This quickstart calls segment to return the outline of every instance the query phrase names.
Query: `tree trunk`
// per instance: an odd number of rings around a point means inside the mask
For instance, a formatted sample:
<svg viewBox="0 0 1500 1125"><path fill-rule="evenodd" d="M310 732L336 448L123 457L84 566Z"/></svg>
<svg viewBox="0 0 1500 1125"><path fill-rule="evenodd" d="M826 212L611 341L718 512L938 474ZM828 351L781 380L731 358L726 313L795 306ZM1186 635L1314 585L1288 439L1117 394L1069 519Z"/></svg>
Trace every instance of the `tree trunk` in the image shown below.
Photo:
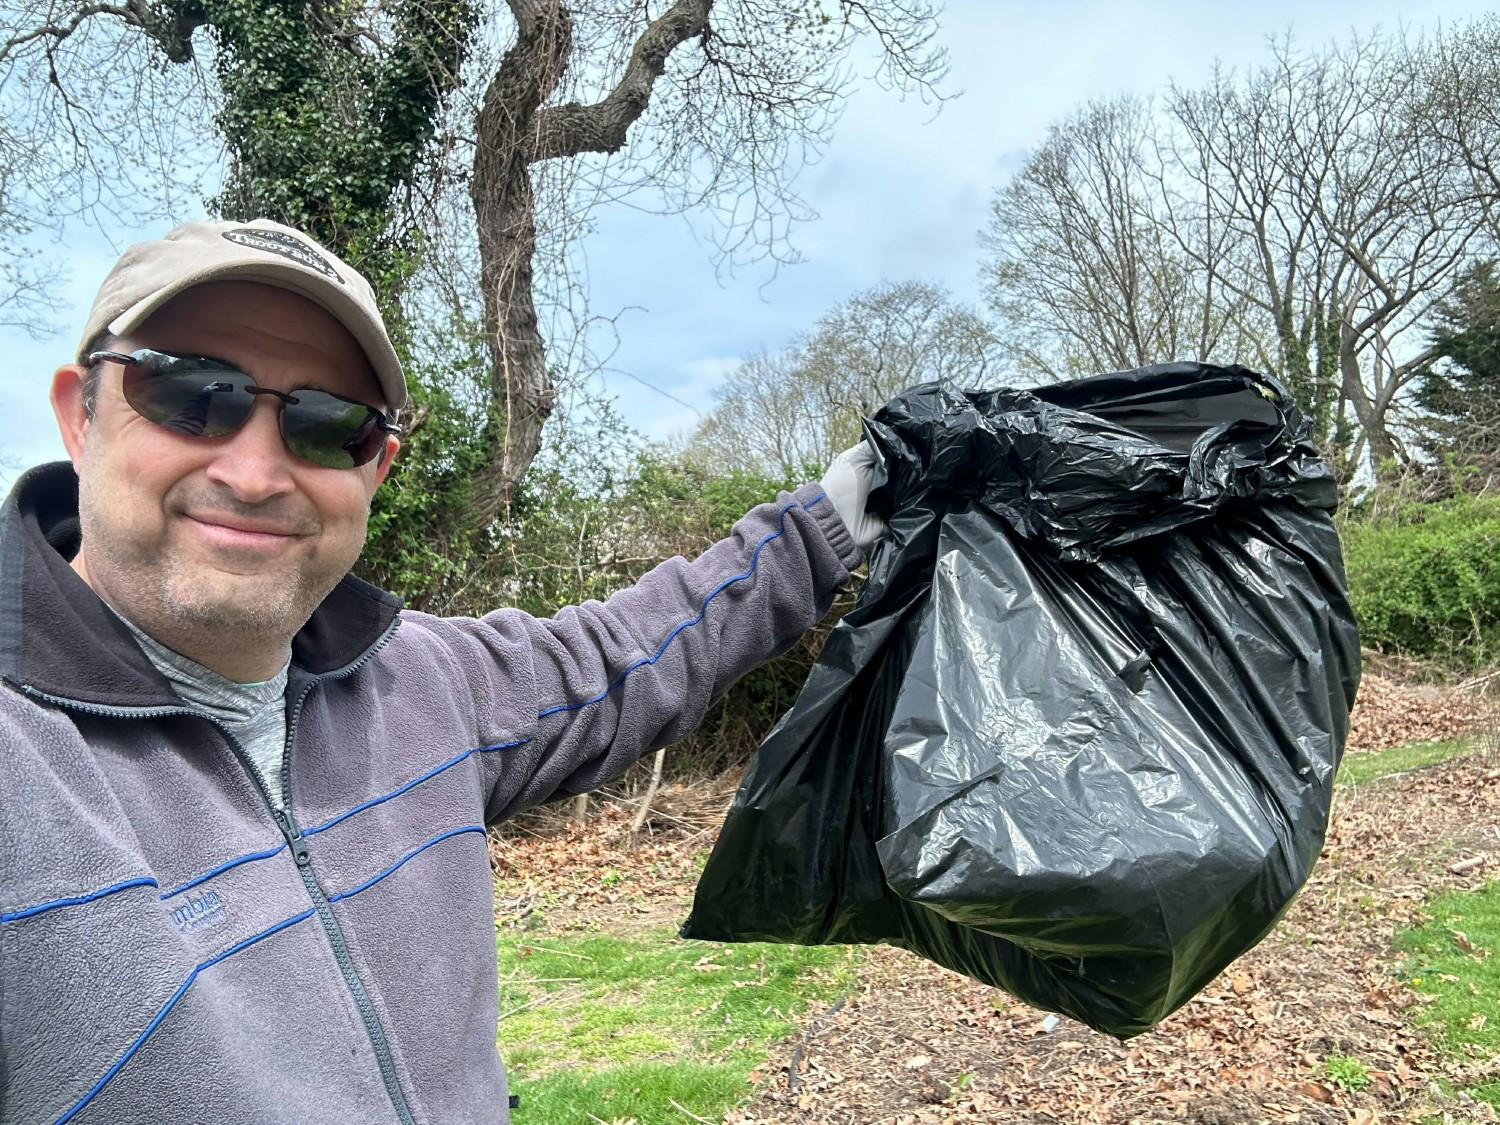
<svg viewBox="0 0 1500 1125"><path fill-rule="evenodd" d="M1339 364L1344 393L1351 405L1368 442L1372 464L1377 480L1384 480L1391 475L1397 456L1396 448L1386 424L1385 411L1378 409L1362 381L1358 354L1355 348L1355 334L1346 321L1340 328Z"/></svg>
<svg viewBox="0 0 1500 1125"><path fill-rule="evenodd" d="M492 364L491 385L498 413L488 464L476 474L474 516L479 525L490 522L508 505L541 445L542 428L556 401L532 293L534 256L536 248L535 203L530 164L592 152L614 153L624 145L628 129L645 110L670 52L693 37L707 35L712 0L678 0L643 30L616 86L599 103L544 106L564 76L572 46L573 20L564 0L508 0L519 34L488 86L476 120L477 147L470 190L476 213L484 304L484 325Z"/></svg>
<svg viewBox="0 0 1500 1125"><path fill-rule="evenodd" d="M525 164L511 160L496 191L477 174L480 161L476 160L475 191L484 190L491 201L485 221L480 221L481 273L484 302L484 321L491 366L491 389L497 411L489 459L475 479L474 517L479 527L493 521L511 502L515 490L539 450L543 425L553 408L555 397L533 297L533 259L536 243L533 191Z"/></svg>
<svg viewBox="0 0 1500 1125"><path fill-rule="evenodd" d="M471 190L476 216L484 307L484 325L491 362L491 385L497 411L489 461L475 476L474 519L481 526L492 521L507 506L540 446L542 426L556 401L532 294L536 234L533 191L528 168L534 157L537 110L556 88L564 72L572 42L572 18L560 0L533 3L511 0L519 36L490 81L476 121L477 144Z"/></svg>

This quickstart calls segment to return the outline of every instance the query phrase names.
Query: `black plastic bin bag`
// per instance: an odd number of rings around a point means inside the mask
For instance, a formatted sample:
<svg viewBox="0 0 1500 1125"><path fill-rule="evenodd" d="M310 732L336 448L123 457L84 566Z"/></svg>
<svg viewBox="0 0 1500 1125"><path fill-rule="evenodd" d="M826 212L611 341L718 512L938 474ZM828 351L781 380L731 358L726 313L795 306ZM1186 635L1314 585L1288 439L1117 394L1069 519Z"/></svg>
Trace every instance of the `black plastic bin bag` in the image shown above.
<svg viewBox="0 0 1500 1125"><path fill-rule="evenodd" d="M1298 413L1278 383L1242 368L1171 364L1028 391L961 392L931 383L902 394L867 424L888 476L871 499L891 528L871 552L869 576L855 607L834 629L797 702L758 750L702 877L683 936L728 941L891 943L1121 1038L1150 1029L1266 934L1306 878L1321 848L1359 670L1359 651L1332 516L1337 490Z"/></svg>

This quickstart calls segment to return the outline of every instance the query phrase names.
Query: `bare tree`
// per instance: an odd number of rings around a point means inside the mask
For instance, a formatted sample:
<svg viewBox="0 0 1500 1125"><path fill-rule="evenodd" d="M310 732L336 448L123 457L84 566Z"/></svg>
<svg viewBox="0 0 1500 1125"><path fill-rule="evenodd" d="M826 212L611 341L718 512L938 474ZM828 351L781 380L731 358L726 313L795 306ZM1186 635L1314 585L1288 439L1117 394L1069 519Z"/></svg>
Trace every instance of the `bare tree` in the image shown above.
<svg viewBox="0 0 1500 1125"><path fill-rule="evenodd" d="M0 141L0 327L19 329L39 339L47 335L47 317L55 307L57 287L61 284L61 270L34 241L40 233L23 203L15 198L22 190L16 185L26 177L23 154ZM0 134L6 130L0 122Z"/></svg>
<svg viewBox="0 0 1500 1125"><path fill-rule="evenodd" d="M994 330L974 310L954 302L942 286L918 281L886 282L855 295L819 319L802 359L810 383L822 389L823 403L831 413L845 411L867 416L899 391L921 382L936 380L963 386L979 386L996 374L1000 364ZM834 435L836 440L855 437L853 430Z"/></svg>
<svg viewBox="0 0 1500 1125"><path fill-rule="evenodd" d="M928 89L945 64L931 43L934 10L926 0L732 0L678 0L651 18L645 2L576 4L552 0L508 0L518 34L486 85L475 121L475 155L470 189L477 225L485 330L490 343L495 394L506 419L480 495L480 506L500 510L540 446L542 425L552 408L555 388L532 294L538 211L535 178L539 166L595 154L622 157L595 176L591 187L601 197L652 192L665 210L704 209L720 221L720 253L785 254L787 227L804 211L791 186L795 171L826 142L848 84L850 53L862 36L875 40L883 79L903 89ZM627 148L627 139L651 107L654 119L644 135Z"/></svg>
<svg viewBox="0 0 1500 1125"><path fill-rule="evenodd" d="M185 197L201 194L204 172L218 159L218 143L203 144L197 102L208 87L191 72L169 82L155 57L156 47L139 33L141 9L125 4L60 4L52 0L7 0L0 35L0 322L38 336L48 335L64 274L54 254L66 222L77 217L107 226L131 225L171 209Z"/></svg>
<svg viewBox="0 0 1500 1125"><path fill-rule="evenodd" d="M691 436L688 446L691 458L708 469L735 468L785 479L802 475L823 456L830 443L826 418L804 379L801 364L805 345L801 341L779 352L752 354L717 388L718 405L704 417Z"/></svg>
<svg viewBox="0 0 1500 1125"><path fill-rule="evenodd" d="M1215 270L1239 249L1222 227L1208 222L1174 227L1167 221L1166 168L1152 104L1124 95L1112 101L1091 103L1054 127L996 198L983 244L994 254L987 266L990 299L1021 369L1052 380L1176 359L1202 359L1254 351L1260 342L1246 314L1246 302L1215 287Z"/></svg>
<svg viewBox="0 0 1500 1125"><path fill-rule="evenodd" d="M1422 100L1418 107L1421 126L1433 140L1457 153L1466 171L1472 176L1473 191L1484 203L1489 238L1500 239L1500 16L1491 13L1434 40L1421 58Z"/></svg>
<svg viewBox="0 0 1500 1125"><path fill-rule="evenodd" d="M1448 45L1377 35L1305 53L1286 40L1271 44L1271 62L1240 76L1218 71L1202 89L1171 88L1159 107L1128 99L1088 107L1058 126L996 200L990 239L994 257L991 295L1007 331L1026 342L1029 364L1049 375L1128 366L1171 358L1238 360L1271 369L1288 382L1346 472L1365 462L1378 469L1405 459L1399 422L1409 386L1430 356L1420 327L1477 249L1489 210L1474 159L1429 126L1431 59Z"/></svg>
<svg viewBox="0 0 1500 1125"><path fill-rule="evenodd" d="M690 441L689 456L716 468L737 468L793 479L822 468L838 451L858 441L860 418L873 412L903 389L934 379L958 386L979 386L993 379L1000 370L1000 345L991 327L973 310L955 303L939 285L909 281L883 284L859 294L820 318L810 333L779 352L750 357L722 385L718 405L700 425Z"/></svg>
<svg viewBox="0 0 1500 1125"><path fill-rule="evenodd" d="M1216 272L1222 286L1251 303L1275 323L1281 370L1331 429L1345 428L1356 435L1347 459L1358 464L1366 450L1376 468L1404 459L1394 424L1401 396L1431 354L1417 342L1423 317L1448 293L1471 254L1482 227L1483 204L1462 172L1456 151L1426 130L1420 111L1423 45L1377 36L1313 54L1297 53L1285 42L1273 46L1273 63L1238 82L1221 74L1204 91L1174 91L1168 109L1198 159L1184 168L1204 202L1198 217L1216 218L1256 250L1246 269Z"/></svg>

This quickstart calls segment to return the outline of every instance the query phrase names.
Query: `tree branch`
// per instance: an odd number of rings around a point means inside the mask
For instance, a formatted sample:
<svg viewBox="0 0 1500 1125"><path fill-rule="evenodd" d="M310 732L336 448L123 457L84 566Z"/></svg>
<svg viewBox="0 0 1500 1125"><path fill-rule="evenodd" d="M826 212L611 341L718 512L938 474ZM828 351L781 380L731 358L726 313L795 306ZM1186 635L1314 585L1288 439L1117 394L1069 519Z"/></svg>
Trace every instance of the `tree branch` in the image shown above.
<svg viewBox="0 0 1500 1125"><path fill-rule="evenodd" d="M532 162L576 155L584 152L615 153L624 145L629 127L646 111L655 82L664 71L669 54L691 37L711 35L708 20L713 0L679 0L648 26L635 43L625 70L615 88L601 101L587 106L575 102L542 110L537 113L535 146L529 158Z"/></svg>
<svg viewBox="0 0 1500 1125"><path fill-rule="evenodd" d="M61 24L48 23L11 37L0 44L0 63L4 63L13 52L37 40L48 37L60 42L75 33L85 21L96 15L106 14L115 16L137 27L146 28L149 22L149 13L143 0L129 0L123 5L104 3L89 4L79 8L69 20Z"/></svg>

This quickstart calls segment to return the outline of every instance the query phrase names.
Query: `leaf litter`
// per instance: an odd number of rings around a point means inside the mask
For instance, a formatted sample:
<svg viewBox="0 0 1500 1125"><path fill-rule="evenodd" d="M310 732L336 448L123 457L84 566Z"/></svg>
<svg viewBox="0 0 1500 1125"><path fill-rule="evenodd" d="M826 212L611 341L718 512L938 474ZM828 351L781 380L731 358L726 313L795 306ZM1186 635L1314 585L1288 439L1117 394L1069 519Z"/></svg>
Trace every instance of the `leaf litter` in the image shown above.
<svg viewBox="0 0 1500 1125"><path fill-rule="evenodd" d="M1154 1031L1123 1044L895 949L873 948L864 959L856 986L827 1011L807 1013L802 1033L787 1040L753 1073L748 1102L725 1117L725 1125L921 1125L944 1122L1133 1125L1177 1120L1196 1125L1256 1125L1263 1122L1348 1125L1421 1121L1459 1125L1500 1121L1491 1107L1444 1091L1500 1078L1500 1059L1457 1060L1440 1056L1409 1019L1422 998L1399 975L1393 933L1423 920L1423 902L1446 889L1475 889L1500 866L1500 761L1492 751L1338 792L1323 857L1302 893L1268 938ZM531 927L633 929L685 916L696 876L734 784L728 777L711 786L667 787L644 845L626 848L631 806L609 802L583 825L527 824L492 839L501 932L520 942ZM1325 1062L1336 1055L1355 1059L1369 1071L1369 1085L1352 1091L1331 1080ZM1467 720L1418 715L1404 728L1425 739L1436 725Z"/></svg>

